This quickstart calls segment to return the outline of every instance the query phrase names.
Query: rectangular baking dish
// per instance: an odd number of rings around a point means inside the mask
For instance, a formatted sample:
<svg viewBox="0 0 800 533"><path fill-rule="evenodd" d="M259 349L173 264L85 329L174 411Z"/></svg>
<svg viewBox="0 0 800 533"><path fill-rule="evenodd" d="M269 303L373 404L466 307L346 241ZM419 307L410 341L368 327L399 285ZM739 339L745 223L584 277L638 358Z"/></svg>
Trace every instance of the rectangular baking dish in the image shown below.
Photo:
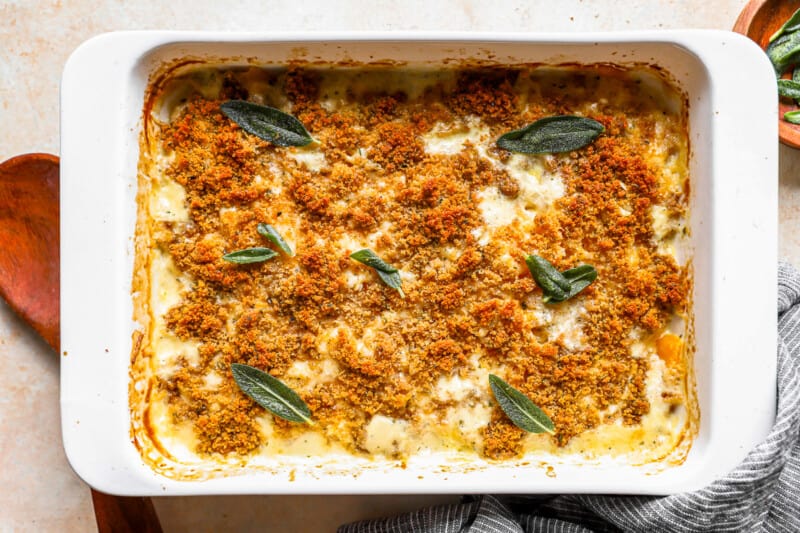
<svg viewBox="0 0 800 533"><path fill-rule="evenodd" d="M774 419L776 387L777 136L774 74L763 52L746 38L717 30L594 34L264 34L140 32L103 34L79 46L65 65L61 90L61 409L64 446L71 465L84 480L99 491L123 495L260 494L275 493L603 493L668 494L700 488L737 465L767 433ZM686 461L679 465L628 465L615 461L579 462L549 457L505 464L477 463L468 469L453 469L422 459L400 469L395 462L339 462L335 470L320 469L313 458L273 472L256 470L199 481L178 481L156 474L142 461L131 440L128 389L133 324L131 291L139 141L144 96L149 78L166 64L182 61L217 62L222 59L240 63L281 64L292 61L368 63L382 61L432 65L468 61L473 64L578 63L648 64L664 70L688 97L690 118L691 238L694 271L695 371L700 428Z"/></svg>

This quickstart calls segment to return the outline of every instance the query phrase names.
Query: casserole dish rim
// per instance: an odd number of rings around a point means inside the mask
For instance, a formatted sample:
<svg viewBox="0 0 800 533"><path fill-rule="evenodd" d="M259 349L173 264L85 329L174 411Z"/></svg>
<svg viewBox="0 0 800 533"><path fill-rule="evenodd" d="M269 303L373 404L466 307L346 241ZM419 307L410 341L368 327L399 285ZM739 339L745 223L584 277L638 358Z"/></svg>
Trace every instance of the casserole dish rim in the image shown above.
<svg viewBox="0 0 800 533"><path fill-rule="evenodd" d="M747 141L762 158L749 160L744 149L721 149L743 141L729 130L729 106L744 93L767 94L767 84L755 74L732 97L724 78L737 79L736 75L718 65L728 54L765 72L769 61L755 57L756 46L735 33L687 29L683 31L569 34L437 33L304 33L124 32L101 35L83 44L68 60L62 80L62 255L62 384L61 393L63 437L67 456L77 473L96 489L119 494L164 494L454 492L620 492L662 494L699 488L733 466L765 435L774 417L775 354L760 368L732 370L731 365L748 363L743 357L746 346L775 345L774 289L777 277L777 143L770 145L776 136L763 121L775 116L769 104L758 99L745 114L749 116ZM536 475L535 481L512 475L507 481L499 480L502 468L493 475L450 475L451 482L431 475L416 483L413 476L399 476L399 485L362 475L355 483L309 478L276 486L264 483L265 472L203 481L174 481L152 472L130 448L105 457L93 450L90 427L108 429L101 439L107 447L121 445L119 414L128 408L119 395L108 390L109 384L97 375L104 369L118 371L129 360L132 323L123 294L131 289L120 258L132 256L131 234L118 213L125 210L123 185L130 188L131 157L128 140L142 117L129 80L148 71L141 58L165 46L286 43L298 45L322 42L346 47L374 43L454 45L584 46L637 45L676 46L697 57L709 73L707 104L714 107L710 152L706 154L712 174L712 218L708 222L713 241L700 248L708 249L711 306L718 311L711 315L711 363L723 380L703 392L708 409L701 409L701 438L705 423L718 450L705 450L708 466L685 469L686 462L667 470L692 470L688 480L674 474L620 473L610 479L584 482L562 467L554 480ZM745 342L733 343L721 337L725 328L743 332L743 324L734 320L726 291L734 289L747 269L763 273L747 302L765 316L750 323L754 335ZM114 317L96 317L96 322L110 321L90 338L85 324L78 323L87 312L86 294L95 306L111 299ZM747 381L755 399L748 406L722 408L724 403L736 400L731 391ZM754 247L761 252L730 267L742 245ZM109 266L106 277L82 265L87 256ZM760 194L752 195L743 169L759 174ZM107 200L95 211L84 206L85 194ZM82 124L77 120L89 110L107 111L105 122L94 116ZM112 249L96 255L86 242L111 242ZM731 221L746 200L753 209L753 216ZM734 416L751 413L751 431L745 431ZM88 292L92 280L113 293L112 298L103 298L104 291ZM690 133L693 153L706 147ZM97 63L110 65L98 80ZM87 402L93 391L103 409ZM86 164L98 152L107 156ZM722 357L721 352L735 348L735 354ZM118 415L103 425L109 411ZM125 95L122 104L109 95ZM690 94L690 105L703 106ZM88 280L85 272L91 272L96 279ZM101 183L104 175L114 178ZM728 174L727 182L717 181Z"/></svg>

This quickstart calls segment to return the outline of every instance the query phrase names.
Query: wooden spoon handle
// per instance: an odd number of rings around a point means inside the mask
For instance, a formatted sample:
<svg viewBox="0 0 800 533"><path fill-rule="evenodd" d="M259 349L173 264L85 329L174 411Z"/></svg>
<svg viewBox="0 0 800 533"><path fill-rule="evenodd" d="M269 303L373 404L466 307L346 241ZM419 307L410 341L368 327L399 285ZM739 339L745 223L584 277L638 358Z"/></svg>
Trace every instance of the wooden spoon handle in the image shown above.
<svg viewBox="0 0 800 533"><path fill-rule="evenodd" d="M0 164L0 247L4 250L0 257L0 294L14 311L18 314L58 353L60 345L59 206L59 158L48 154L25 154ZM99 533L160 533L162 530L150 498L112 496L92 490L92 497Z"/></svg>
<svg viewBox="0 0 800 533"><path fill-rule="evenodd" d="M142 497L125 497L109 495L92 489L92 499L99 533L163 533L151 499Z"/></svg>

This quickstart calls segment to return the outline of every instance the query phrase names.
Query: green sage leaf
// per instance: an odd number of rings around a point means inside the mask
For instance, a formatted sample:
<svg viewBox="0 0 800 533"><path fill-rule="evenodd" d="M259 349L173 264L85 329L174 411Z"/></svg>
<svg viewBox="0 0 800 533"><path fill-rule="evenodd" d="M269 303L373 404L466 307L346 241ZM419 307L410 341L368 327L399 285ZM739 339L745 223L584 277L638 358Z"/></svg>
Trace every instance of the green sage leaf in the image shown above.
<svg viewBox="0 0 800 533"><path fill-rule="evenodd" d="M279 146L306 146L314 140L301 122L293 116L274 108L240 100L231 100L223 103L220 107L221 111L248 133Z"/></svg>
<svg viewBox="0 0 800 533"><path fill-rule="evenodd" d="M556 432L553 421L525 395L507 383L496 375L490 374L489 379L491 389L498 403L503 411L516 426L530 433L548 433L552 435Z"/></svg>
<svg viewBox="0 0 800 533"><path fill-rule="evenodd" d="M531 274L538 286L542 289L544 302L562 302L578 294L596 279L597 275L595 268L589 265L583 265L560 272L547 260L533 253L525 258L526 263Z"/></svg>
<svg viewBox="0 0 800 533"><path fill-rule="evenodd" d="M782 36L770 44L767 48L766 52L773 66L778 77L784 72L794 63L797 63L800 56L800 32L794 32Z"/></svg>
<svg viewBox="0 0 800 533"><path fill-rule="evenodd" d="M369 249L362 249L351 254L350 257L360 262L377 270L389 273L397 272L399 270L382 260L379 256Z"/></svg>
<svg viewBox="0 0 800 533"><path fill-rule="evenodd" d="M291 248L274 227L268 224L263 223L259 223L257 227L257 232L262 236L268 239L286 254L289 256L294 256L293 252Z"/></svg>
<svg viewBox="0 0 800 533"><path fill-rule="evenodd" d="M260 405L275 415L290 421L302 423L312 423L310 410L300 396L282 382L257 368L247 365L236 363L231 363L231 370L235 381L241 390Z"/></svg>
<svg viewBox="0 0 800 533"><path fill-rule="evenodd" d="M223 255L223 259L230 262L240 264L246 264L262 262L266 261L275 257L279 254L273 250L268 248L258 247L254 247L233 252Z"/></svg>
<svg viewBox="0 0 800 533"><path fill-rule="evenodd" d="M597 277L597 271L592 265L582 265L577 267L567 270L562 273L563 276L570 281L571 287L568 293L567 300L580 292L593 282Z"/></svg>
<svg viewBox="0 0 800 533"><path fill-rule="evenodd" d="M769 43L771 43L783 35L796 31L800 28L800 8L794 12L794 14L769 38Z"/></svg>
<svg viewBox="0 0 800 533"><path fill-rule="evenodd" d="M384 283L390 287L397 290L399 292L400 296L404 298L404 293L402 289L402 281L400 275L398 271L392 272L386 272L376 269L375 271Z"/></svg>
<svg viewBox="0 0 800 533"><path fill-rule="evenodd" d="M536 121L522 129L509 132L498 138L497 145L501 148L514 152L535 154L540 153L557 153L573 151L588 145L604 130L604 126L595 120L584 117L567 115L545 117Z"/></svg>
<svg viewBox="0 0 800 533"><path fill-rule="evenodd" d="M778 88L778 92L780 96L793 99L800 99L800 82L795 81L786 79L781 79L777 81Z"/></svg>
<svg viewBox="0 0 800 533"><path fill-rule="evenodd" d="M800 124L800 110L795 110L784 113L783 119L790 123L795 124Z"/></svg>
<svg viewBox="0 0 800 533"><path fill-rule="evenodd" d="M533 254L528 256L525 260L529 270L537 284L543 290L545 303L551 300L558 302L567 299L571 286L571 282L548 261L537 255Z"/></svg>
<svg viewBox="0 0 800 533"><path fill-rule="evenodd" d="M362 249L350 255L351 258L373 268L384 283L390 287L397 290L402 298L405 296L402 290L402 281L398 269L385 262L370 249Z"/></svg>

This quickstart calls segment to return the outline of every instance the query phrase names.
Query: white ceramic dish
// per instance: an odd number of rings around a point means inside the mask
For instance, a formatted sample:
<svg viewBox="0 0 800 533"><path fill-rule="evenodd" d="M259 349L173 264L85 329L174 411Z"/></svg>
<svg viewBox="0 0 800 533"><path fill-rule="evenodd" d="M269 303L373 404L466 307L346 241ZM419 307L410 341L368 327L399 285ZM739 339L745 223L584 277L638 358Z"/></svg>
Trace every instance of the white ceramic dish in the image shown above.
<svg viewBox="0 0 800 533"><path fill-rule="evenodd" d="M61 156L61 315L62 361L61 402L64 446L72 466L85 481L101 491L127 495L286 493L558 493L571 492L665 494L699 488L735 466L767 433L775 414L775 389L777 218L777 142L774 76L767 58L752 42L736 34L711 30L655 33L579 34L420 34L288 35L140 32L101 35L85 43L69 58L62 79ZM338 462L338 474L315 468L314 460L291 464L278 474L259 471L201 481L177 481L160 476L145 465L131 441L128 405L128 370L133 332L131 290L138 148L143 99L148 77L164 64L180 58L211 60L222 58L254 58L266 64L299 59L328 62L392 60L438 64L445 60L481 60L498 63L648 63L666 69L689 98L692 194L691 219L695 277L694 307L696 338L695 368L701 420L694 444L684 464L663 469L604 462L590 464L541 458L554 468L555 476L535 460L526 465L477 464L468 472L449 471L422 459L401 470L395 463L363 465Z"/></svg>

